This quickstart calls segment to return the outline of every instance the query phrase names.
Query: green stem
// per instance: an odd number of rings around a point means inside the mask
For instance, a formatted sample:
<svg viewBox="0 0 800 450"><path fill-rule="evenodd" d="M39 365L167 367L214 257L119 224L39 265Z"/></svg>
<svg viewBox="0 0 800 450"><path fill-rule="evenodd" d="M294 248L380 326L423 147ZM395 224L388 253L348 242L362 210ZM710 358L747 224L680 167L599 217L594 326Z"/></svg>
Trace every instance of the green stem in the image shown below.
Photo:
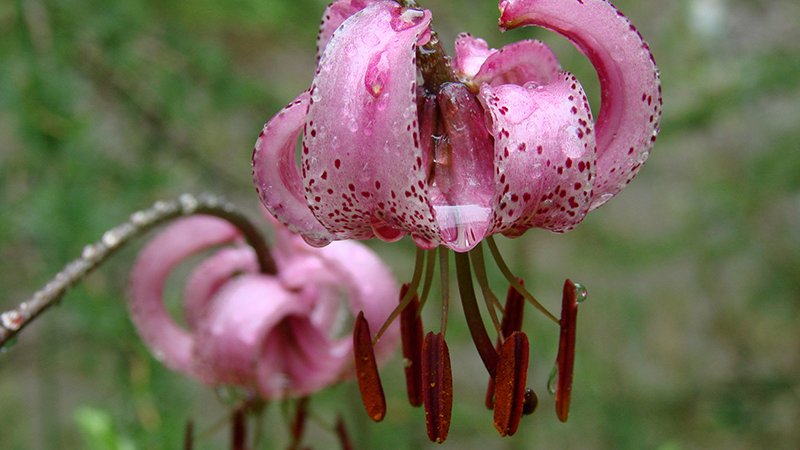
<svg viewBox="0 0 800 450"><path fill-rule="evenodd" d="M455 263L459 289L462 304L470 333L480 356L490 376L494 377L497 363L497 352L488 335L480 315L474 290L472 280L469 257L467 253L454 252Z"/></svg>
<svg viewBox="0 0 800 450"><path fill-rule="evenodd" d="M497 264L499 269L507 280L524 298L549 319L556 324L560 326L560 320L551 313L523 286L519 282L517 278L513 275L503 259L492 236L488 236L486 240L491 253Z"/></svg>

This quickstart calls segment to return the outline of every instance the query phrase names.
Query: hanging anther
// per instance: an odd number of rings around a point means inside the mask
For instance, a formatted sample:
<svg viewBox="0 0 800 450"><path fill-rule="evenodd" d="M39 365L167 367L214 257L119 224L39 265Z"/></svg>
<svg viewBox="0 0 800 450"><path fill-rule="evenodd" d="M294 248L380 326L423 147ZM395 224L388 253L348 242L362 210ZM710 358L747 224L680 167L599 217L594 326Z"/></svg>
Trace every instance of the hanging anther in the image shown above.
<svg viewBox="0 0 800 450"><path fill-rule="evenodd" d="M500 349L495 380L494 425L501 436L512 436L517 430L524 406L529 358L529 342L524 332L515 331L505 340Z"/></svg>
<svg viewBox="0 0 800 450"><path fill-rule="evenodd" d="M386 411L386 401L376 362L368 323L362 310L356 318L353 335L353 345L357 378L363 404L369 416L373 421L378 422L384 418Z"/></svg>
<svg viewBox="0 0 800 450"><path fill-rule="evenodd" d="M413 406L421 406L423 402L422 397L422 364L421 359L423 340L423 327L419 310L420 304L416 295L414 295L410 302L401 314L401 329L402 349L404 360L404 367L409 403ZM401 289L400 295L401 300L404 297L408 288L408 284L404 284Z"/></svg>
<svg viewBox="0 0 800 450"><path fill-rule="evenodd" d="M444 442L448 435L452 409L452 377L449 351L443 335L438 333L429 332L425 337L422 349L422 369L423 397L428 437L433 442L440 443Z"/></svg>

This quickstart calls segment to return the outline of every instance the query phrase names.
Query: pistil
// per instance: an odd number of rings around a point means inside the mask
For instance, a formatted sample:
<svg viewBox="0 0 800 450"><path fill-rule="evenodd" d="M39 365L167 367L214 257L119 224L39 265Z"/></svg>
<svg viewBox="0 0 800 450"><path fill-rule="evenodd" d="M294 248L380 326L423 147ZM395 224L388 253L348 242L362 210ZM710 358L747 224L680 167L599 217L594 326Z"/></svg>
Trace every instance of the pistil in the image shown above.
<svg viewBox="0 0 800 450"><path fill-rule="evenodd" d="M472 281L469 257L466 253L454 252L454 256L456 265L456 272L461 300L468 327L474 343L483 362L490 376L494 377L497 363L497 353L488 335L479 311Z"/></svg>

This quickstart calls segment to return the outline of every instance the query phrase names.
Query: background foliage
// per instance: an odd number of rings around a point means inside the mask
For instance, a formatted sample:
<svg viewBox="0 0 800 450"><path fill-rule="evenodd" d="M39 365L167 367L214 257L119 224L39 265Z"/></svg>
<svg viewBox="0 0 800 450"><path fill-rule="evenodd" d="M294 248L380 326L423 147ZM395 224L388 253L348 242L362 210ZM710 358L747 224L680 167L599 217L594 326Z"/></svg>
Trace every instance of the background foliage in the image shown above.
<svg viewBox="0 0 800 450"><path fill-rule="evenodd" d="M552 401L543 388L556 351L556 329L532 311L526 321L534 352L531 375L542 399L539 413L525 420L517 437L500 440L481 401L485 377L456 310L451 316L450 344L456 369L454 425L445 447L464 449L582 448L591 449L795 448L800 440L800 215L800 4L792 0L617 0L617 4L647 37L662 71L665 101L663 130L647 166L632 185L567 236L532 230L519 240L500 240L529 286L553 309L558 309L560 284L567 276L588 286L591 300L581 307L573 407L568 425L556 422ZM5 310L31 293L86 245L136 209L185 191L222 193L257 217L257 200L248 175L251 149L262 123L310 83L314 65L314 40L324 0L129 0L16 0L0 2L0 306ZM193 417L199 430L208 430L226 411L225 400L167 370L149 356L132 329L124 303L127 275L137 248L125 250L25 333L13 349L0 355L0 449L132 448L173 449L180 445L183 423ZM312 403L321 420L329 422L342 410L360 448L428 448L422 412L405 404L400 363L396 358L384 372L390 407L385 423L369 426L350 383L329 391ZM446 44L461 30L486 38L494 47L525 37L539 37L551 44L567 69L576 73L597 102L597 82L589 64L563 39L538 29L499 34L495 1L424 0ZM413 247L407 242L395 245L369 244L389 260L399 279L410 278ZM280 446L285 427L279 408L272 408L264 423L269 448ZM224 448L226 430L203 435L198 448ZM323 449L334 444L321 426L312 426L309 442ZM498 293L506 287L495 277ZM432 309L429 324L439 319Z"/></svg>

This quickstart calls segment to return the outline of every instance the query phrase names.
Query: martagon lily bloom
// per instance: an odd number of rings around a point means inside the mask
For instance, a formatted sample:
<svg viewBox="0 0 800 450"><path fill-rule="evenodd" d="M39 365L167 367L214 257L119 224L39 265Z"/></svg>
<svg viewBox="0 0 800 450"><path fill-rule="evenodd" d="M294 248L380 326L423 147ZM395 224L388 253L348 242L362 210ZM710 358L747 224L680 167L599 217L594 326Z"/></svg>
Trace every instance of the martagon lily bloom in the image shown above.
<svg viewBox="0 0 800 450"><path fill-rule="evenodd" d="M352 339L347 330L347 312L363 311L368 321L374 324L381 324L396 305L397 286L387 267L369 250L357 242L340 242L322 249L313 248L278 224L274 228L275 239L272 254L278 273L261 273L254 250L244 244L239 230L224 220L208 216L197 216L179 220L150 241L141 253L131 273L129 304L132 319L140 335L153 354L168 367L210 386L232 386L242 388L261 400L303 397L353 375ZM177 324L167 311L164 301L165 282L173 269L194 254L211 249L216 250L194 269L185 286L183 308L185 328ZM398 332L392 329L388 339L376 348L379 360L385 360L395 348Z"/></svg>
<svg viewBox="0 0 800 450"><path fill-rule="evenodd" d="M452 61L445 54L431 25L431 14L412 1L364 0L336 0L326 9L318 39L318 66L311 86L265 125L253 152L253 178L263 204L279 220L315 247L337 240L377 238L393 242L409 234L419 248L415 274L392 318L409 305L415 310L425 302L435 258L423 251L440 248L440 269L447 274L447 249L454 251L459 290L472 337L495 386L486 403L495 408L495 426L502 435L513 434L521 413L532 410L536 396L524 388L527 363L527 338L519 330L501 325L496 313L502 310L487 283L480 243L486 240L501 270L515 290L561 327L555 407L561 420L567 419L574 353L576 304L586 293L579 284L565 282L561 320L546 311L508 270L491 238L495 233L515 237L534 227L563 233L572 229L592 211L621 191L643 166L658 134L662 106L659 74L649 48L631 22L607 0L501 0L500 27L505 30L531 25L550 29L568 38L594 65L600 82L601 104L596 121L579 80L561 68L554 53L542 42L526 39L497 50L466 33L458 36ZM448 433L450 405L450 363L444 338L446 317L439 333L423 337L417 313L401 315L405 357L410 362L409 400L425 406L429 438L440 443ZM477 308L472 281L473 269L498 333L498 348L490 341ZM415 299L423 268L427 267L421 299ZM299 168L294 155L299 137L302 143ZM372 395L364 396L368 412L375 409Z"/></svg>

